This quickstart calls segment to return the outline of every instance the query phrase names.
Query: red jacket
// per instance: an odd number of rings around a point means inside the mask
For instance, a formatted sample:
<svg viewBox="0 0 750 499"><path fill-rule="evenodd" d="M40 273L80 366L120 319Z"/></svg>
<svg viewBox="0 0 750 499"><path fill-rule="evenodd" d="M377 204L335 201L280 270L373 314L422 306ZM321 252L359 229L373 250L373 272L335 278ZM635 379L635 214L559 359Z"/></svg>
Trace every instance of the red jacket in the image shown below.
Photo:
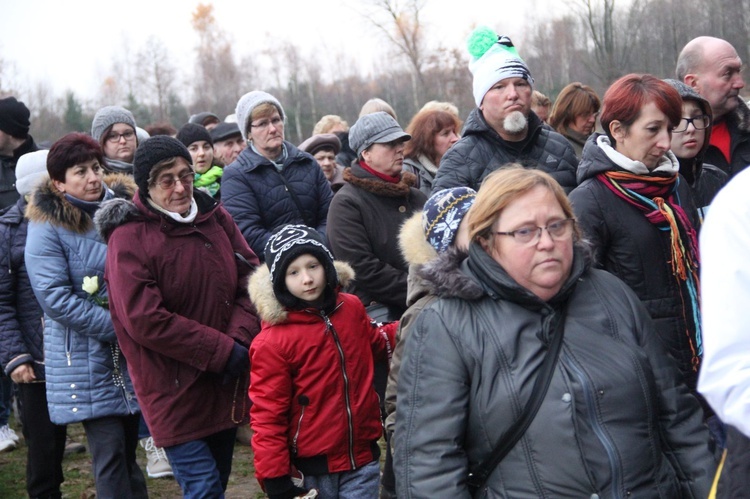
<svg viewBox="0 0 750 499"><path fill-rule="evenodd" d="M197 191L193 194L199 206L199 213L192 224L176 223L144 206L139 196L119 210L115 205L102 207L97 221L105 238L109 235L105 276L109 289L110 308L118 341L127 359L136 395L156 445L171 446L207 436L247 421L249 402L246 395L247 377L229 379L222 374L236 340L248 346L259 329L259 323L246 292L245 278L259 263L228 213L208 195ZM236 252L243 256L249 265L236 258Z"/></svg>
<svg viewBox="0 0 750 499"><path fill-rule="evenodd" d="M289 475L292 465L307 475L315 475L353 470L377 459L380 453L377 443L382 431L378 397L373 388L373 361L389 358L397 324L377 327L371 323L360 300L354 295L338 293L336 309L326 317L314 309L287 311L274 297L267 267L263 266L251 278L249 292L262 320L262 330L251 346L251 419L256 476L259 481ZM354 273L348 265L336 262L339 279L344 284Z"/></svg>

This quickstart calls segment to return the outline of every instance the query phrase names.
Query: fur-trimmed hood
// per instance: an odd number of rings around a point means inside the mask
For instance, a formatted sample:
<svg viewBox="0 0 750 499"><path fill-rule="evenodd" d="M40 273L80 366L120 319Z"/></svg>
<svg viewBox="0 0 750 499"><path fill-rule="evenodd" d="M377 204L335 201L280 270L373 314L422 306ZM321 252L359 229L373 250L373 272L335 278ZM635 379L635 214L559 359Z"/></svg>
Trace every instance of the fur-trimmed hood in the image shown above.
<svg viewBox="0 0 750 499"><path fill-rule="evenodd" d="M389 197L405 197L409 196L411 188L416 185L417 179L415 175L409 172L403 171L399 182L395 183L387 182L369 173L356 163L352 166L344 169L343 176L344 181L364 190L380 196Z"/></svg>
<svg viewBox="0 0 750 499"><path fill-rule="evenodd" d="M89 214L73 205L54 185L51 179L40 185L32 194L25 215L31 221L39 223L47 223L60 226L77 233L84 234L94 227L92 218ZM136 191L137 187L131 176L123 174L108 174L103 177L103 182L114 194L115 198L132 199Z"/></svg>
<svg viewBox="0 0 750 499"><path fill-rule="evenodd" d="M270 272L267 265L261 264L253 274L250 279L248 285L248 292L251 299L257 310L261 320L272 325L283 323L288 319L288 310L278 300L273 291L273 286L270 276ZM337 273L340 287L345 288L355 277L354 271L350 265L341 261L334 261L334 266Z"/></svg>
<svg viewBox="0 0 750 499"><path fill-rule="evenodd" d="M461 268L468 255L466 251L462 251L452 246L448 251L438 256L432 260L420 266L417 271L417 276L424 281L430 293L444 298L453 297L471 301L478 299L486 293L481 284Z"/></svg>
<svg viewBox="0 0 750 499"><path fill-rule="evenodd" d="M750 108L746 102L742 98L738 96L737 98L738 102L738 106L734 112L734 118L736 119L738 128L745 133L750 133Z"/></svg>
<svg viewBox="0 0 750 499"><path fill-rule="evenodd" d="M399 235L399 246L404 259L409 265L407 280L407 290L406 305L410 306L429 292L428 286L419 275L419 271L423 265L437 258L439 254L426 240L422 226L422 214L421 210L414 213L402 226Z"/></svg>

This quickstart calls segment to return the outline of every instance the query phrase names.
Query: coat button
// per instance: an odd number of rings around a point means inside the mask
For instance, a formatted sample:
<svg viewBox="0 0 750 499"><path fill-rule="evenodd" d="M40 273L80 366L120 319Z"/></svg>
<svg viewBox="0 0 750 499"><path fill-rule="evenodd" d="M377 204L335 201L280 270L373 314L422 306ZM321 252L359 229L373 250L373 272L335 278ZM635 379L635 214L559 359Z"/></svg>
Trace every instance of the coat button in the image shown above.
<svg viewBox="0 0 750 499"><path fill-rule="evenodd" d="M78 397L76 395L72 395L71 398L71 399L75 399Z"/></svg>
<svg viewBox="0 0 750 499"><path fill-rule="evenodd" d="M70 387L71 388L76 388L76 385L75 384L71 384Z"/></svg>
<svg viewBox="0 0 750 499"><path fill-rule="evenodd" d="M78 411L78 409L79 408L75 407L72 409L72 413L73 411L74 413Z"/></svg>
<svg viewBox="0 0 750 499"><path fill-rule="evenodd" d="M402 205L401 207L400 205L398 209L400 213L405 213L407 209L406 208L406 207Z"/></svg>
<svg viewBox="0 0 750 499"><path fill-rule="evenodd" d="M570 393L565 393L562 397L562 401L566 403L569 403L572 399L572 397Z"/></svg>

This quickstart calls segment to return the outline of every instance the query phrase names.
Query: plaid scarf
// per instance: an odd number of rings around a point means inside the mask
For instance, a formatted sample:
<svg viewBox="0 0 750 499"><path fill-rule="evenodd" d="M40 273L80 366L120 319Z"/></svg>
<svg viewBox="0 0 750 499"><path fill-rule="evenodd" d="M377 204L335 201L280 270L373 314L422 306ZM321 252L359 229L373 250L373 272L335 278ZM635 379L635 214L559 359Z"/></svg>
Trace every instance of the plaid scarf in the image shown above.
<svg viewBox="0 0 750 499"><path fill-rule="evenodd" d="M697 372L702 354L699 267L700 263L697 236L696 231L679 202L676 190L679 183L679 174L667 177L646 176L620 171L608 171L596 177L616 195L644 213L647 220L661 230L669 232L671 254L670 263L673 275L677 282L681 300L683 319L687 325L692 324L695 332L692 336L689 327L685 332L688 338L692 354L692 367Z"/></svg>

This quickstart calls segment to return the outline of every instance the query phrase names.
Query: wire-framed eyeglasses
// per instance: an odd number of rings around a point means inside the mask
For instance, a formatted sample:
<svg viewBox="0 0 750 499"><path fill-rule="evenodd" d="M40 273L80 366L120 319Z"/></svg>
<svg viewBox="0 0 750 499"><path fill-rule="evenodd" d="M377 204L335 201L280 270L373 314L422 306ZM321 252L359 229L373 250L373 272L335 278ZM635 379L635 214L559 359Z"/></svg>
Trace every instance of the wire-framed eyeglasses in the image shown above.
<svg viewBox="0 0 750 499"><path fill-rule="evenodd" d="M542 231L545 229L553 240L559 240L564 239L570 236L576 220L571 218L550 222L546 227L532 226L527 226L511 231L504 232L495 230L494 234L513 237L515 241L521 244L530 244L538 242L541 238Z"/></svg>

